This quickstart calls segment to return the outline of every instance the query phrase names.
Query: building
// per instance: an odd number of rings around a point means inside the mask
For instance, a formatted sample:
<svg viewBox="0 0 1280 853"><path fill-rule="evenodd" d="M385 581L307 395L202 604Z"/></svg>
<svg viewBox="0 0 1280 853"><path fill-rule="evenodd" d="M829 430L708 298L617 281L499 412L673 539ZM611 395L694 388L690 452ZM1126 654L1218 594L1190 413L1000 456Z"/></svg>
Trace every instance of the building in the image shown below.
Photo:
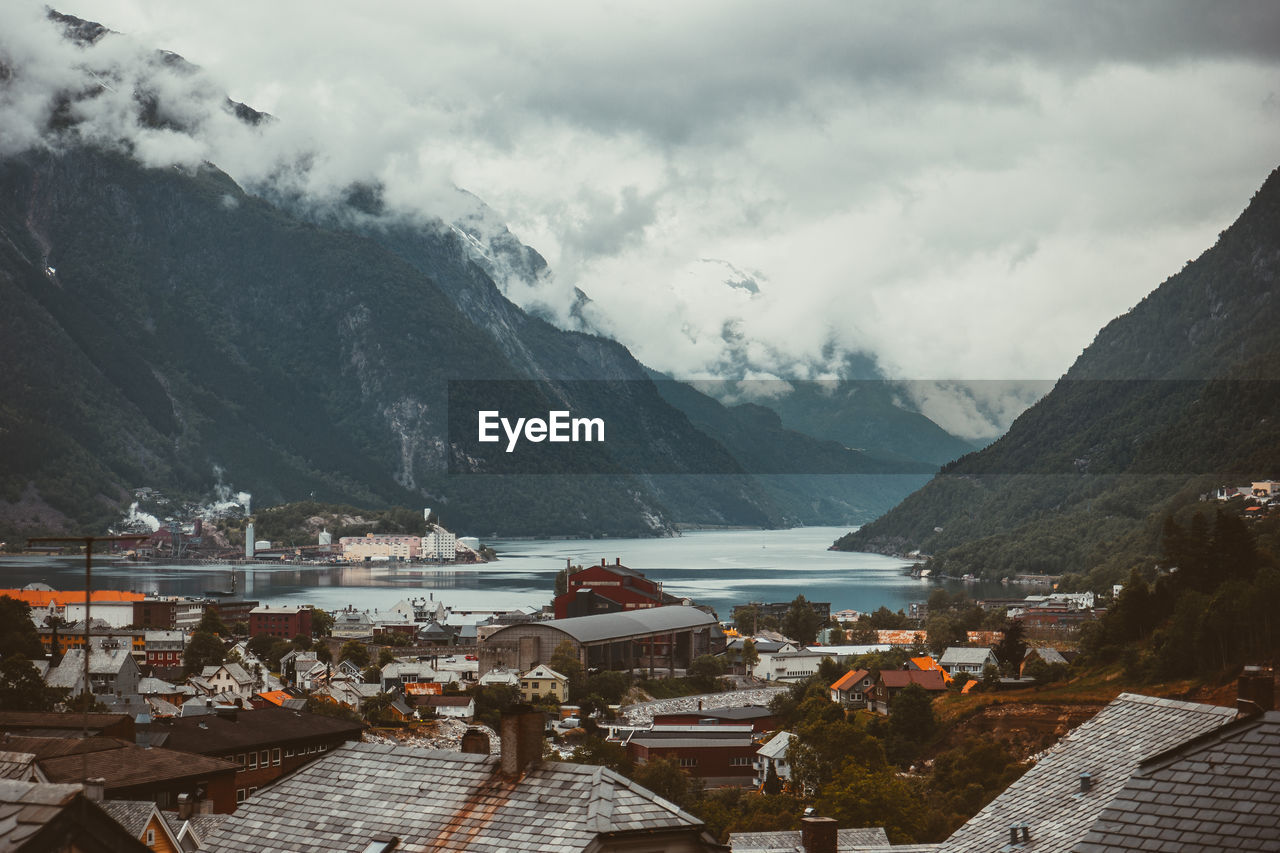
<svg viewBox="0 0 1280 853"><path fill-rule="evenodd" d="M205 842L208 853L245 853L284 849L299 853L386 853L409 850L466 850L472 853L498 853L502 851L623 853L627 851L666 851L670 853L708 853L725 849L706 835L700 820L605 767L542 761L542 714L535 713L503 717L501 758L478 754L351 742L315 764L261 792Z"/></svg>
<svg viewBox="0 0 1280 853"><path fill-rule="evenodd" d="M343 559L349 562L359 562L381 560L411 561L416 559L421 555L422 537L405 535L369 533L362 537L340 537L339 544Z"/></svg>
<svg viewBox="0 0 1280 853"><path fill-rule="evenodd" d="M1237 716L1234 709L1125 693L1121 695L1091 719L1076 728L1020 778L949 837L938 849L947 852L1033 849L1038 853L1065 853L1077 848L1108 807L1116 800L1145 759L1221 728ZM1136 812L1133 816L1156 837L1166 827L1178 827L1185 807L1203 803L1198 788L1201 778L1214 771L1210 768L1190 774L1189 782L1198 792L1186 802L1180 800L1165 817L1161 812ZM1183 849L1179 845L1151 837L1152 849ZM1232 845L1212 844L1212 849L1233 849Z"/></svg>
<svg viewBox="0 0 1280 853"><path fill-rule="evenodd" d="M781 624L792 606L792 602L782 602L764 603L752 602L747 606L757 608L760 618L771 617ZM831 619L831 607L829 602L820 602L812 601L807 603L824 624ZM755 630L756 626L751 626L751 630Z"/></svg>
<svg viewBox="0 0 1280 853"><path fill-rule="evenodd" d="M890 713L893 700L901 691L913 683L931 693L945 692L946 686L942 671L935 670L925 671L913 670L882 670L869 696L868 705L870 710L886 715Z"/></svg>
<svg viewBox="0 0 1280 853"><path fill-rule="evenodd" d="M132 625L141 628L190 631L198 626L209 603L203 599L183 597L157 597L146 598L132 603Z"/></svg>
<svg viewBox="0 0 1280 853"><path fill-rule="evenodd" d="M751 726L655 726L647 730L634 730L626 740L627 755L638 765L659 757L678 760L680 767L690 775L711 786L751 786L755 775L754 761L757 749Z"/></svg>
<svg viewBox="0 0 1280 853"><path fill-rule="evenodd" d="M81 853L149 853L149 849L140 842L89 798L80 784L56 784L0 779L0 812L5 818L0 824L0 849L9 853L46 853L54 850Z"/></svg>
<svg viewBox="0 0 1280 853"><path fill-rule="evenodd" d="M179 831L170 825L154 802L148 801L111 800L100 803L100 807L128 832L134 838L139 840L149 849L155 853L181 853L185 850L178 836Z"/></svg>
<svg viewBox="0 0 1280 853"><path fill-rule="evenodd" d="M298 636L312 637L312 609L310 605L276 607L262 606L253 608L249 615L249 632L252 637L264 634L285 639L291 639Z"/></svg>
<svg viewBox="0 0 1280 853"><path fill-rule="evenodd" d="M830 686L831 700L845 707L863 707L875 683L868 670L851 670Z"/></svg>
<svg viewBox="0 0 1280 853"><path fill-rule="evenodd" d="M247 701L256 691L256 679L237 663L223 663L225 664L205 666L199 676L207 687L203 689L210 695L231 695Z"/></svg>
<svg viewBox="0 0 1280 853"><path fill-rule="evenodd" d="M235 769L232 793L234 804L242 803L260 787L281 779L349 741L358 741L364 728L360 723L275 707L269 707L250 711L212 714L155 722L149 727L153 735L165 735L164 745L170 749L202 756L216 757L231 763Z"/></svg>
<svg viewBox="0 0 1280 853"><path fill-rule="evenodd" d="M612 566L602 559L600 563L573 571L568 567L566 581L567 591L555 598L553 603L556 619L570 618L679 604L682 600L663 592L659 583L649 580L641 573L622 565L619 557Z"/></svg>
<svg viewBox="0 0 1280 853"><path fill-rule="evenodd" d="M217 611L220 619L229 628L239 623L249 624L251 611L261 605L259 600L232 599L217 599L209 602L207 606Z"/></svg>
<svg viewBox="0 0 1280 853"><path fill-rule="evenodd" d="M718 623L711 615L691 606L668 606L624 612L504 626L491 634L479 645L479 675L496 668L517 668L523 672L550 660L561 642L569 642L584 669L628 670L645 669L652 675L662 668L673 674L677 668L686 668L691 660L710 651L711 628Z"/></svg>
<svg viewBox="0 0 1280 853"><path fill-rule="evenodd" d="M568 677L543 664L541 664L520 677L519 687L521 699L525 702L531 702L537 697L550 695L559 703L566 701L568 692Z"/></svg>
<svg viewBox="0 0 1280 853"><path fill-rule="evenodd" d="M235 806L232 783L236 767L228 762L205 756L195 756L160 746L141 746L130 741L107 737L77 737L19 736L11 735L6 745L8 749L33 754L42 778L54 783L68 783L78 779L102 779L105 799L149 800L164 808L176 807L180 795L185 794L194 801L207 803L212 811L231 812Z"/></svg>
<svg viewBox="0 0 1280 853"><path fill-rule="evenodd" d="M128 648L95 648L91 650L89 661L89 692L101 699L126 699L137 695L141 672ZM49 687L67 689L71 697L85 692L84 673L84 649L72 649L66 653L58 667L51 669L45 681Z"/></svg>
<svg viewBox="0 0 1280 853"><path fill-rule="evenodd" d="M1280 787L1275 783L1280 762L1280 713L1272 711L1243 718L1145 759L1101 813L1075 850L1086 853L1150 850L1154 841L1164 849L1241 850L1280 849Z"/></svg>
<svg viewBox="0 0 1280 853"><path fill-rule="evenodd" d="M980 677L987 666L999 667L999 662L995 655L990 648L948 647L938 662L944 671L953 677L961 673L967 673L976 677Z"/></svg>
<svg viewBox="0 0 1280 853"><path fill-rule="evenodd" d="M474 697L450 695L426 694L412 698L412 704L418 708L428 708L438 716L462 719L470 719L474 717L475 709Z"/></svg>
<svg viewBox="0 0 1280 853"><path fill-rule="evenodd" d="M431 525L431 529L422 539L420 545L420 556L425 560L452 562L456 559L458 547L457 538L454 533L446 530L438 525Z"/></svg>
<svg viewBox="0 0 1280 853"><path fill-rule="evenodd" d="M755 787L762 788L768 778L771 768L781 782L786 783L791 779L791 767L787 754L789 747L794 735L786 731L780 731L772 738L758 748L753 764Z"/></svg>
<svg viewBox="0 0 1280 853"><path fill-rule="evenodd" d="M144 633L145 653L145 662L147 666L173 667L182 666L186 637L184 632L176 630L161 630L157 631L149 630Z"/></svg>
<svg viewBox="0 0 1280 853"><path fill-rule="evenodd" d="M652 723L656 726L674 725L681 726L733 726L750 725L754 733L759 734L776 730L779 720L769 708L761 706L741 706L720 708L653 714Z"/></svg>

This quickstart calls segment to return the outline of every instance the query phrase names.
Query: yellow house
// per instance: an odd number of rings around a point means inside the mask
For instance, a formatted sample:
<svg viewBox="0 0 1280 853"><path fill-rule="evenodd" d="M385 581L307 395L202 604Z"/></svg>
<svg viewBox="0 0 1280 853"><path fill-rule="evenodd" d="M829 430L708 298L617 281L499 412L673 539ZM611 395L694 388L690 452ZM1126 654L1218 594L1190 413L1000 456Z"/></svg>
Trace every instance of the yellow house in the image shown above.
<svg viewBox="0 0 1280 853"><path fill-rule="evenodd" d="M156 853L183 853L183 849L175 833L162 816L155 803L150 801L109 801L99 802L99 806L136 838Z"/></svg>
<svg viewBox="0 0 1280 853"><path fill-rule="evenodd" d="M554 697L557 702L564 702L567 696L567 677L557 672L543 663L523 675L520 682L520 693L523 701L530 702L536 697L550 695Z"/></svg>

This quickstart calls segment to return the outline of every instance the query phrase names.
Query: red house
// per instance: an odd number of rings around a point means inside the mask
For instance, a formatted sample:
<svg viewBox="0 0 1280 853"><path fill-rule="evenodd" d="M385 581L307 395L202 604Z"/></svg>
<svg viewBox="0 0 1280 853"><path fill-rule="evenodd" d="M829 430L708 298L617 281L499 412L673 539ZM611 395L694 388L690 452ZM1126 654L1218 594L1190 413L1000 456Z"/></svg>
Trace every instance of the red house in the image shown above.
<svg viewBox="0 0 1280 853"><path fill-rule="evenodd" d="M641 573L624 566L617 557L611 567L603 558L600 563L569 574L567 581L567 591L554 599L555 618L559 619L662 606L666 604L678 604L680 599L662 592L660 584L649 580Z"/></svg>
<svg viewBox="0 0 1280 853"><path fill-rule="evenodd" d="M758 746L753 740L750 726L655 726L651 730L635 732L627 742L628 756L639 765L657 757L676 758L683 770L713 786L751 786L755 783L753 762Z"/></svg>
<svg viewBox="0 0 1280 853"><path fill-rule="evenodd" d="M308 637L312 636L312 611L310 606L283 607L273 607L261 606L253 609L249 615L249 632L251 636L257 636L261 634L288 639L301 635Z"/></svg>

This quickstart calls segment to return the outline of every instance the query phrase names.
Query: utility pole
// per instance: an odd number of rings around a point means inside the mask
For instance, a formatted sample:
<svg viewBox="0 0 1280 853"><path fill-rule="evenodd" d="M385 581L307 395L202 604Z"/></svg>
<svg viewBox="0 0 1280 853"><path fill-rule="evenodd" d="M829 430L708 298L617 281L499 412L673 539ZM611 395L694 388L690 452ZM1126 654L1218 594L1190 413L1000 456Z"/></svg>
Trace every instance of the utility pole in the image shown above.
<svg viewBox="0 0 1280 853"><path fill-rule="evenodd" d="M32 538L27 540L28 548L34 544L58 544L67 545L82 544L85 549L85 609L83 663L83 687L86 695L83 716L82 738L87 741L88 737L88 716L92 701L90 673L91 640L92 555L95 542L134 542L148 539L146 535L126 535L122 536L48 537ZM82 780L87 789L89 783L87 766L88 760L87 742L82 752Z"/></svg>

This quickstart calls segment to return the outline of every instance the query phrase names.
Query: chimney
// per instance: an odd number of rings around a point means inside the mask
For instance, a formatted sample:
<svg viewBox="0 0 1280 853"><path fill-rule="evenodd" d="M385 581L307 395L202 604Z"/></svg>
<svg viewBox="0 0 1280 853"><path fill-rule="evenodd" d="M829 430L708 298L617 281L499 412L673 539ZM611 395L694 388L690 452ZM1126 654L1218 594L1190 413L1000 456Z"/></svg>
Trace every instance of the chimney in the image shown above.
<svg viewBox="0 0 1280 853"><path fill-rule="evenodd" d="M102 803L104 799L105 783L105 778L98 777L87 780L84 787L85 797L94 803Z"/></svg>
<svg viewBox="0 0 1280 853"><path fill-rule="evenodd" d="M1079 774L1079 789L1081 793L1085 793L1091 790L1093 782L1091 774L1086 771Z"/></svg>
<svg viewBox="0 0 1280 853"><path fill-rule="evenodd" d="M187 820L191 818L194 812L194 806L190 793L182 793L178 795L178 816L180 820Z"/></svg>
<svg viewBox="0 0 1280 853"><path fill-rule="evenodd" d="M514 776L522 774L530 764L541 759L543 750L543 740L544 719L541 712L532 710L525 706L521 709L514 709L504 714L500 720L501 770L505 775Z"/></svg>
<svg viewBox="0 0 1280 853"><path fill-rule="evenodd" d="M607 567L607 558L601 558L601 566L603 567Z"/></svg>
<svg viewBox="0 0 1280 853"><path fill-rule="evenodd" d="M1245 666L1238 680L1238 688L1237 709L1240 716L1252 716L1275 710L1274 672L1270 669L1259 666Z"/></svg>
<svg viewBox="0 0 1280 853"><path fill-rule="evenodd" d="M488 735L479 728L471 727L466 730L461 739L461 752L486 756L490 754L490 743Z"/></svg>
<svg viewBox="0 0 1280 853"><path fill-rule="evenodd" d="M838 824L835 819L823 817L804 817L801 821L802 845L806 853L837 853L837 828Z"/></svg>
<svg viewBox="0 0 1280 853"><path fill-rule="evenodd" d="M620 557L616 557L615 560L615 565L617 566L621 566Z"/></svg>

